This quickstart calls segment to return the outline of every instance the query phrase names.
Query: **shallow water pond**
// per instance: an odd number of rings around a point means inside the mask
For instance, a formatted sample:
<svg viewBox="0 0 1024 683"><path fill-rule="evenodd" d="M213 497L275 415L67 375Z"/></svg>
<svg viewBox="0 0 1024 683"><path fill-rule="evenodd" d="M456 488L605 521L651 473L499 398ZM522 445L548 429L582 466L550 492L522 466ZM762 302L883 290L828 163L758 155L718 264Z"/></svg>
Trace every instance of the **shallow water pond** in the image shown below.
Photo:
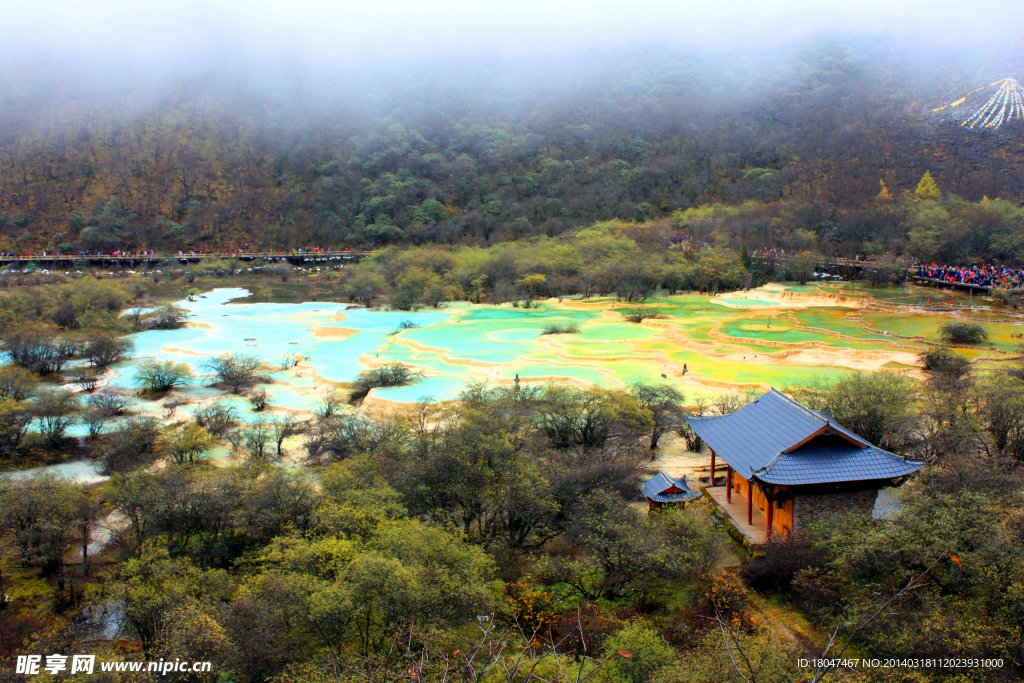
<svg viewBox="0 0 1024 683"><path fill-rule="evenodd" d="M610 300L543 302L534 309L453 303L445 307L408 312L372 310L337 302L247 303L247 290L236 288L215 289L195 301L176 304L191 311L190 326L181 330L144 332L136 336L137 358L115 366L114 386L134 387L137 365L148 356L189 363L196 377L184 393L199 402L213 393L205 365L215 355L238 351L258 356L271 367L290 354L301 356L299 367L274 372L268 389L273 407L310 412L324 391L354 381L359 373L382 363L401 361L421 368L425 377L414 385L375 390L372 397L399 402L454 399L470 380L511 382L517 374L524 382L570 381L580 385L621 386L638 380L676 383L689 398L715 395L752 385L784 387L838 375L850 369L915 371L915 354L938 340L942 324L971 317L970 307L933 312L899 302L925 300L935 291L904 287L877 292L858 285L771 287L719 297L688 295L651 298L644 308L659 317L636 324L621 317L631 306ZM994 347L1008 352L1021 325L1013 315L978 313L976 320L985 326ZM575 325L576 333L544 335L545 327ZM248 414L243 397L232 397L243 415ZM966 355L987 356L993 353L980 350Z"/></svg>

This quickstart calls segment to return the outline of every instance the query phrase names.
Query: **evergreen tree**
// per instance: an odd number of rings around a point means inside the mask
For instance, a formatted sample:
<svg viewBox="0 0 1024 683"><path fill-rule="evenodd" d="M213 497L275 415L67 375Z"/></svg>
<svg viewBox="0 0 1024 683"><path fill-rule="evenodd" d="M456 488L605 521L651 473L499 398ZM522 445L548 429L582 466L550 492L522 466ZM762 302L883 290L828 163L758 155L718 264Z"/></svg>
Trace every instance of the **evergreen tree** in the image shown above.
<svg viewBox="0 0 1024 683"><path fill-rule="evenodd" d="M916 197L921 200L930 199L937 200L941 198L941 192L937 184L931 175L930 171L926 171L919 184L915 192Z"/></svg>

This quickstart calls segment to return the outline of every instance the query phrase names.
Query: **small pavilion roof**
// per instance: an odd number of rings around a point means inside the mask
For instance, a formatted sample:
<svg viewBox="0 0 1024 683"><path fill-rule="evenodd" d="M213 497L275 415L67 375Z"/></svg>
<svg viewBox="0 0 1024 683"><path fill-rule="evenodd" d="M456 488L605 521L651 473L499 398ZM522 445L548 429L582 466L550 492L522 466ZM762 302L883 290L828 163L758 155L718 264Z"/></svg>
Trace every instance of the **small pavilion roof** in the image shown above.
<svg viewBox="0 0 1024 683"><path fill-rule="evenodd" d="M689 425L714 451L738 473L746 478L754 477L767 483L791 485L828 483L896 478L916 471L923 465L879 448L835 422L831 415L809 409L779 391L773 389L730 415L704 417L688 416Z"/></svg>
<svg viewBox="0 0 1024 683"><path fill-rule="evenodd" d="M642 494L651 501L663 503L691 501L701 497L702 493L692 491L686 482L685 476L680 479L673 479L663 471L659 471L655 476L644 482L641 488Z"/></svg>

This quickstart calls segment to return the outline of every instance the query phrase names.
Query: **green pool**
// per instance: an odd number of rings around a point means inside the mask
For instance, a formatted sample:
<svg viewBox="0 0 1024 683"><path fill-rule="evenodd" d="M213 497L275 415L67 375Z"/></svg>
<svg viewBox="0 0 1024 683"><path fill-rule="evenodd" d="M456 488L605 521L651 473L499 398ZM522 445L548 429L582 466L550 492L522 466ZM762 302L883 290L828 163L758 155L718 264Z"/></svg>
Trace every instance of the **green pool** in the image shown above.
<svg viewBox="0 0 1024 683"><path fill-rule="evenodd" d="M857 369L915 372L916 354L939 340L939 327L952 320L970 319L986 327L992 348L964 352L971 358L997 357L1016 350L1022 342L1013 336L1024 331L1021 318L1009 312L984 310L978 300L912 287L881 291L857 285L829 284L779 288L778 284L755 292L717 297L690 295L649 299L645 309L659 316L636 325L621 318L625 305L609 300L546 302L532 309L462 303L412 312L370 310L336 302L276 303L245 303L246 289L216 289L194 302L177 302L191 312L190 327L172 331L153 331L136 334L137 358L115 366L114 386L135 387L135 371L143 357L161 357L188 363L198 377L186 392L201 401L205 391L204 363L216 355L236 351L255 354L274 367L289 353L303 357L299 367L273 372L269 391L274 405L299 411L312 410L323 391L354 380L359 372L381 363L399 361L421 367L425 377L414 385L374 391L374 398L398 402L439 401L453 399L469 381L511 382L517 375L525 382L566 381L581 385L621 386L638 380L676 384L690 399L757 386L788 387ZM543 335L543 329L553 324L578 326L577 334ZM917 305L930 297L954 302L939 309ZM417 325L398 331L405 320Z"/></svg>

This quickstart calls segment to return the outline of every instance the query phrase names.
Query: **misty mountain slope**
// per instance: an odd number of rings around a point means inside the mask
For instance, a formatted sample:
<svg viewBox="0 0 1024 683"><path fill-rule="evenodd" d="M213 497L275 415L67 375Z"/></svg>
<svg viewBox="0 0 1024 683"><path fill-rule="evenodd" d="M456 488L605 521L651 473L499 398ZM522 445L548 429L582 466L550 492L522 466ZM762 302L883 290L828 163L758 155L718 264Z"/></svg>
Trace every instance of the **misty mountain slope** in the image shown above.
<svg viewBox="0 0 1024 683"><path fill-rule="evenodd" d="M603 219L646 220L696 206L753 202L810 230L836 230L835 242L860 242L849 214L876 196L882 179L894 194L913 189L928 169L944 190L975 201L985 196L1024 200L1024 129L1010 125L996 133L963 130L947 117L931 114L932 105L980 75L981 68L945 72L930 62L927 69L884 44L821 39L777 55L729 59L649 50L620 55L605 53L559 65L450 62L352 78L281 73L264 79L249 69L179 75L170 90L144 86L136 73L107 83L37 65L12 64L0 109L0 251L260 247L438 241L484 243L539 234L553 235Z"/></svg>

